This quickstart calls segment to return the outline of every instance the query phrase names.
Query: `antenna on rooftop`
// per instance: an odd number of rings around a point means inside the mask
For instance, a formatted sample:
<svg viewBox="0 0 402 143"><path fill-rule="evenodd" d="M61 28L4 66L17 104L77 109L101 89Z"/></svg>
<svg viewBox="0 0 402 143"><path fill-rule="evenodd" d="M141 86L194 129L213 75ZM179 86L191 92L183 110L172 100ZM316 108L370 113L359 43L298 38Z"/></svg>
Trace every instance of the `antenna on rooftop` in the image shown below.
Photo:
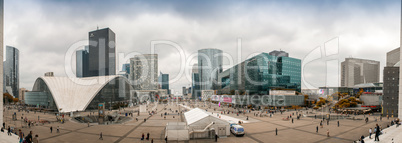
<svg viewBox="0 0 402 143"><path fill-rule="evenodd" d="M99 30L99 26L97 24L97 30Z"/></svg>

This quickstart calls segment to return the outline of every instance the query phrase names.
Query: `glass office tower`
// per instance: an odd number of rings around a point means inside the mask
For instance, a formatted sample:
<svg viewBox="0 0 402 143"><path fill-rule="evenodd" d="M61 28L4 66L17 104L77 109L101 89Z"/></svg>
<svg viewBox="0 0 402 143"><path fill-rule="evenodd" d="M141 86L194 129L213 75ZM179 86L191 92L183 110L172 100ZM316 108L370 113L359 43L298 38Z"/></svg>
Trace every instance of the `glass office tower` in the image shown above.
<svg viewBox="0 0 402 143"><path fill-rule="evenodd" d="M11 92L12 95L17 98L19 97L19 51L17 48L10 46L6 46L6 56L3 67L3 91L6 92Z"/></svg>
<svg viewBox="0 0 402 143"><path fill-rule="evenodd" d="M222 72L222 61L223 59L222 54L222 50L216 49L200 49L202 50L198 50L198 69L200 84L200 90L216 90L218 86L217 82L218 76L218 74Z"/></svg>
<svg viewBox="0 0 402 143"><path fill-rule="evenodd" d="M89 76L99 76L112 75L116 75L116 53L115 34L111 29L107 28L103 29L101 29L89 32Z"/></svg>
<svg viewBox="0 0 402 143"><path fill-rule="evenodd" d="M269 90L278 88L293 89L300 92L301 90L301 60L284 56L279 57L266 53L262 53L258 55L246 60L223 72L219 75L220 89L226 89L220 92L224 94L229 94L235 90L240 90L239 94L243 94L244 92L248 91L249 94L268 94Z"/></svg>
<svg viewBox="0 0 402 143"><path fill-rule="evenodd" d="M169 74L163 74L161 71L160 74L158 78L158 82L160 86L161 89L166 89L168 94L170 94L169 89Z"/></svg>
<svg viewBox="0 0 402 143"><path fill-rule="evenodd" d="M89 64L89 47L87 46L86 45L85 49L76 51L76 77L88 77L89 75L89 68L88 70Z"/></svg>

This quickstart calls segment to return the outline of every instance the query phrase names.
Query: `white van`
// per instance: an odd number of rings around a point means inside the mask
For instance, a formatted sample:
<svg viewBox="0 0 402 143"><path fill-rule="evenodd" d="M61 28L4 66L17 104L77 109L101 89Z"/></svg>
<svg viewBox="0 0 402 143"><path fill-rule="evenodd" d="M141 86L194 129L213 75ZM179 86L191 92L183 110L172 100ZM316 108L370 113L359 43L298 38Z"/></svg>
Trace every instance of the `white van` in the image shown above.
<svg viewBox="0 0 402 143"><path fill-rule="evenodd" d="M231 132L232 133L236 136L243 136L245 134L244 129L241 125L233 125L230 130Z"/></svg>

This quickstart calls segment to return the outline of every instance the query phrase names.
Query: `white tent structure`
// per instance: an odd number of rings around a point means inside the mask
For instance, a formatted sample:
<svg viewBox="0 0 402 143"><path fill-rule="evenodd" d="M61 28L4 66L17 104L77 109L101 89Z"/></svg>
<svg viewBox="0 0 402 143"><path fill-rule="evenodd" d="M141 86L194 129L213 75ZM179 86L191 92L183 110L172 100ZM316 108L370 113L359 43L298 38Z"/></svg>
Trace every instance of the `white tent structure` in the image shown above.
<svg viewBox="0 0 402 143"><path fill-rule="evenodd" d="M185 141L189 140L188 128L185 122L170 122L166 124L165 137L167 137L168 141Z"/></svg>
<svg viewBox="0 0 402 143"><path fill-rule="evenodd" d="M214 138L216 134L221 137L229 136L230 135L230 131L229 124L227 121L220 119L209 114L205 111L201 109L197 108L196 108L184 113L185 118L189 131L190 138Z"/></svg>

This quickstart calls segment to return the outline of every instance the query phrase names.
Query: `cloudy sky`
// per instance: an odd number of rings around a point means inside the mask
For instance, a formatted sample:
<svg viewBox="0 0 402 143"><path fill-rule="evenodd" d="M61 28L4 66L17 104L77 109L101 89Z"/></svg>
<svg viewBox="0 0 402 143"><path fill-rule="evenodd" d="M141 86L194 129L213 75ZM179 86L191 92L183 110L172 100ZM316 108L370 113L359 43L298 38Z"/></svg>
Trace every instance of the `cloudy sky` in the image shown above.
<svg viewBox="0 0 402 143"><path fill-rule="evenodd" d="M5 0L4 39L4 44L14 46L20 50L20 87L24 87L30 90L36 78L49 71L54 71L56 76L66 76L65 63L66 54L70 47L80 41L88 39L88 32L100 28L110 27L116 34L116 43L117 51L123 59L133 53L151 53L151 41L169 41L178 44L184 55L170 45L156 45L156 52L159 56L159 71L170 74L170 87L181 94L181 86L189 86L191 80L187 78L185 74L180 74L180 70L183 66L187 71L195 61L194 55L198 49L209 48L215 48L223 50L233 60L225 59L226 68L241 61L256 53L283 50L290 53L290 56L303 60L303 74L304 82L303 87L309 88L327 85L339 85L339 74L338 64L346 57L352 57L377 60L381 62L381 81L386 52L399 47L400 39L401 4L399 0L376 1L372 0L319 1L315 0L307 1L301 0L287 1L240 1L232 0L210 1L128 1L100 1L96 0L84 1L52 1L48 0L40 1L22 1ZM238 41L241 41L240 54L238 48ZM127 61L118 61L122 64Z"/></svg>

